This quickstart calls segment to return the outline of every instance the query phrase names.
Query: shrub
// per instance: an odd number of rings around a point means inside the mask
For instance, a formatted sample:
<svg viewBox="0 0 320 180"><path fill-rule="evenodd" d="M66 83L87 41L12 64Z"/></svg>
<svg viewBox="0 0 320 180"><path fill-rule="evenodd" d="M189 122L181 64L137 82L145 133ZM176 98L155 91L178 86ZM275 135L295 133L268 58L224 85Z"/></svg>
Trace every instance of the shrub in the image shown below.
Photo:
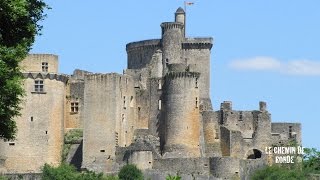
<svg viewBox="0 0 320 180"><path fill-rule="evenodd" d="M181 180L181 176L180 176L177 174L176 176L172 176L169 174L166 178L166 180Z"/></svg>
<svg viewBox="0 0 320 180"><path fill-rule="evenodd" d="M57 167L53 167L47 164L45 164L42 170L42 180L118 180L118 178L114 176L103 176L103 174L102 173L98 173L98 174L92 171L88 171L81 173L76 171L75 167L72 166L67 164L61 164L61 165Z"/></svg>
<svg viewBox="0 0 320 180"><path fill-rule="evenodd" d="M42 180L73 180L77 178L77 173L75 167L65 164L61 164L61 165L57 167L53 167L47 164L46 163L42 169Z"/></svg>
<svg viewBox="0 0 320 180"><path fill-rule="evenodd" d="M71 129L73 130L69 130L65 135L64 138L64 142L67 144L73 144L78 143L82 140L83 134L83 130L81 129Z"/></svg>
<svg viewBox="0 0 320 180"><path fill-rule="evenodd" d="M142 171L138 169L135 165L131 164L128 164L121 168L121 169L118 175L119 179L122 180L143 180L143 176Z"/></svg>
<svg viewBox="0 0 320 180"><path fill-rule="evenodd" d="M274 166L269 166L255 172L251 178L253 180L275 180L273 179L282 180L289 180L287 179L294 180L301 180L308 179L303 171L296 169L289 169L285 167L281 166L273 165Z"/></svg>

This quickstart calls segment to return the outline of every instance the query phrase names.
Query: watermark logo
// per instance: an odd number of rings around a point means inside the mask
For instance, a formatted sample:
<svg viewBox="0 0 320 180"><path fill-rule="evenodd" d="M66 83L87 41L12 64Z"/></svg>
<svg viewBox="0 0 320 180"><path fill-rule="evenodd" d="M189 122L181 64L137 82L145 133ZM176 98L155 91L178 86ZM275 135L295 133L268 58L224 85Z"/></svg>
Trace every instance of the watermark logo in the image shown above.
<svg viewBox="0 0 320 180"><path fill-rule="evenodd" d="M304 148L301 146L294 147L292 146L280 146L276 147L266 147L265 149L265 153L268 155L273 155L275 159L275 163L285 163L289 164L291 163L295 163L296 160L298 156L300 156L304 154Z"/></svg>

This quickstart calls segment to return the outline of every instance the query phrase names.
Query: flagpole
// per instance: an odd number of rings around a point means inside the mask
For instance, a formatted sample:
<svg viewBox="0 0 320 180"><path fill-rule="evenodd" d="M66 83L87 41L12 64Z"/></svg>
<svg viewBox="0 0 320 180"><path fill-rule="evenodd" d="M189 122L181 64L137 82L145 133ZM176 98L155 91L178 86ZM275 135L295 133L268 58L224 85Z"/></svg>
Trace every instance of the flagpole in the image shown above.
<svg viewBox="0 0 320 180"><path fill-rule="evenodd" d="M184 1L184 9L185 13L184 22L184 35L186 38L186 20L187 14L186 7L187 9L186 5L186 1Z"/></svg>

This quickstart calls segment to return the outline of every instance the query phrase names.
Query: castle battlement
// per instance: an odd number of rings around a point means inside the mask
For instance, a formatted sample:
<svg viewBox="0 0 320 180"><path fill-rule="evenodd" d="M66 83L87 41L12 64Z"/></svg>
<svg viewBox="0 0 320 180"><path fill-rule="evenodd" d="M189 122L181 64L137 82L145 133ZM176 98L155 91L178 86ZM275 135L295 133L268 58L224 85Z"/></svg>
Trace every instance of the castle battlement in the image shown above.
<svg viewBox="0 0 320 180"><path fill-rule="evenodd" d="M182 43L182 49L211 49L213 45L213 38L209 37L207 38L186 38Z"/></svg>
<svg viewBox="0 0 320 180"><path fill-rule="evenodd" d="M175 29L183 29L184 27L184 25L182 23L178 22L163 22L161 25L162 30Z"/></svg>
<svg viewBox="0 0 320 180"><path fill-rule="evenodd" d="M160 39L153 39L149 40L146 40L134 42L128 43L126 46L126 50L127 52L143 50L144 49L154 49L159 48L161 47L160 43Z"/></svg>
<svg viewBox="0 0 320 180"><path fill-rule="evenodd" d="M200 73L196 72L171 72L167 73L166 77L169 78L173 79L178 78L198 78L200 77Z"/></svg>
<svg viewBox="0 0 320 180"><path fill-rule="evenodd" d="M33 72L29 72L27 73L23 73L23 75L25 78L38 79L47 79L61 81L65 83L69 80L70 76L68 75L60 74L44 73Z"/></svg>

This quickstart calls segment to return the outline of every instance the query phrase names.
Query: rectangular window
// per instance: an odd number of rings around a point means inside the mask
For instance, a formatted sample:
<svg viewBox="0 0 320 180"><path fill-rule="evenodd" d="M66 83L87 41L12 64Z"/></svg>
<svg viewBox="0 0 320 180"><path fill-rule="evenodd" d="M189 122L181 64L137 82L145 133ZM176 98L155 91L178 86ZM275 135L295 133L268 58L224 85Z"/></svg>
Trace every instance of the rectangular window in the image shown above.
<svg viewBox="0 0 320 180"><path fill-rule="evenodd" d="M35 89L34 88L35 92L44 92L44 84L43 80L35 80L35 87L34 85Z"/></svg>
<svg viewBox="0 0 320 180"><path fill-rule="evenodd" d="M79 110L79 103L77 102L71 102L71 112L73 113L77 113Z"/></svg>
<svg viewBox="0 0 320 180"><path fill-rule="evenodd" d="M162 106L162 101L160 99L158 102L158 110L161 110Z"/></svg>
<svg viewBox="0 0 320 180"><path fill-rule="evenodd" d="M48 72L48 62L42 62L42 72Z"/></svg>

